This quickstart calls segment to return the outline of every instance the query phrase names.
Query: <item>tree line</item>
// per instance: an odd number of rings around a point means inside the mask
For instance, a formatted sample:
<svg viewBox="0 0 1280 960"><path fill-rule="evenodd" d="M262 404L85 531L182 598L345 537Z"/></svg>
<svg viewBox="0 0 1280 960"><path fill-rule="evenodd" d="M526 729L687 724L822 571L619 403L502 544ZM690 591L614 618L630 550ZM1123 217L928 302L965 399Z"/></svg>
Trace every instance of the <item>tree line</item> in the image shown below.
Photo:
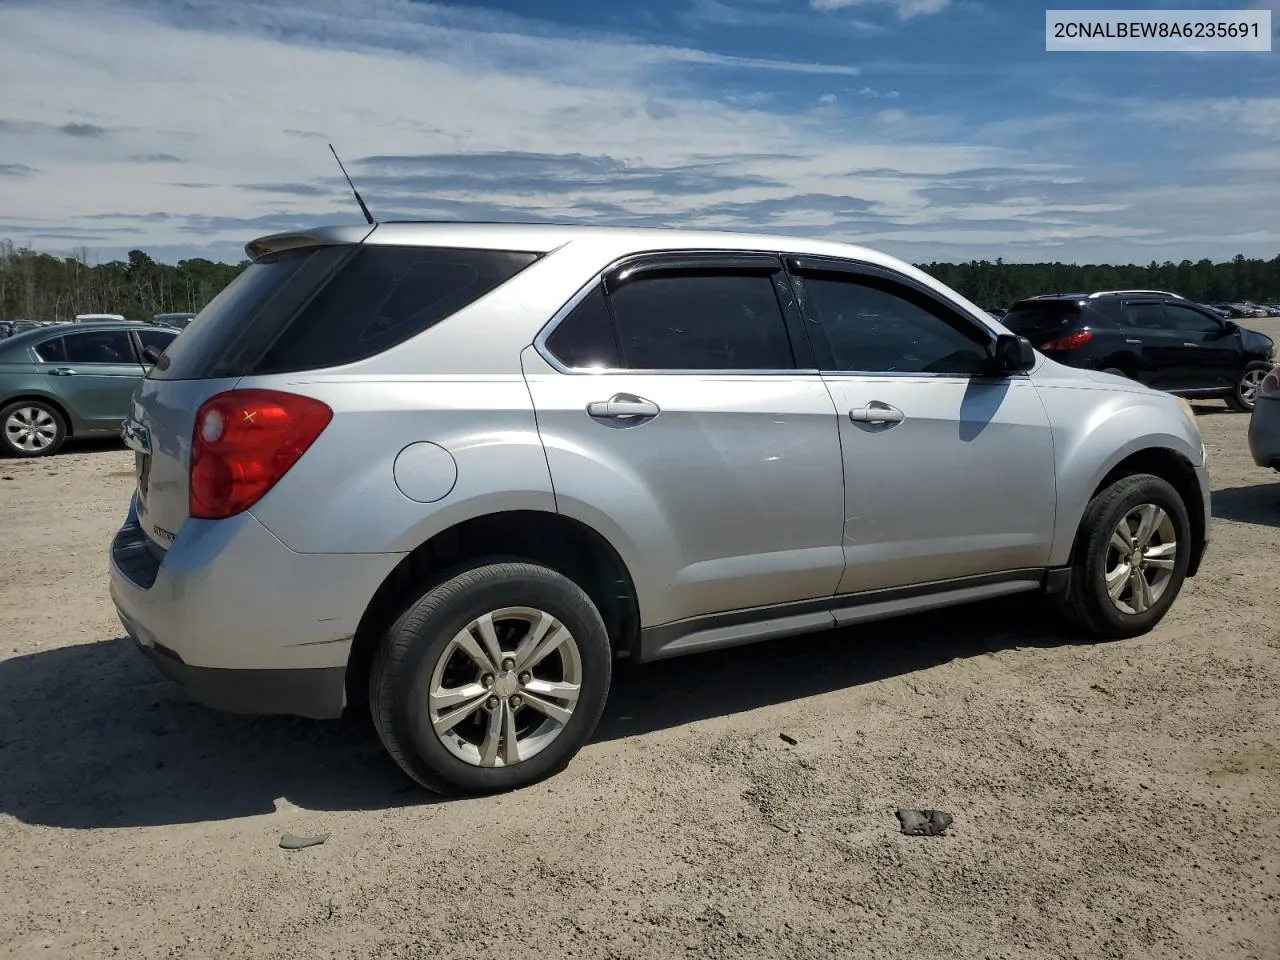
<svg viewBox="0 0 1280 960"><path fill-rule="evenodd" d="M82 313L115 313L143 320L162 312L197 312L248 265L248 260L233 265L195 257L170 264L158 262L141 250L130 251L126 259L92 264L85 249L62 257L15 246L12 242L0 239L0 319L69 320ZM1280 301L1280 255L1270 260L1237 257L1219 264L1207 259L1137 265L1084 265L1057 263L1006 263L1002 260L919 264L920 268L983 307L1004 307L1020 298L1036 294L1122 289L1165 289L1204 303L1225 300Z"/></svg>

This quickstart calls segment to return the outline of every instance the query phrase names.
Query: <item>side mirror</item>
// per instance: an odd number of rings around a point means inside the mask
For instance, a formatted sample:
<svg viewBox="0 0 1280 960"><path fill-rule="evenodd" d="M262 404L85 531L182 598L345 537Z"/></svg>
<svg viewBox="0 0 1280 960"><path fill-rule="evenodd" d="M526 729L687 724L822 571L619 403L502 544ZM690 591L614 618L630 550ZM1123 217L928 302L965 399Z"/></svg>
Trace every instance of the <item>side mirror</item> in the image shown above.
<svg viewBox="0 0 1280 960"><path fill-rule="evenodd" d="M143 348L142 353L143 357L152 364L156 364L162 355L162 351L153 345L150 345Z"/></svg>
<svg viewBox="0 0 1280 960"><path fill-rule="evenodd" d="M1029 341L1024 337L1008 334L999 334L992 349L991 366L992 373L998 375L1025 373L1034 367L1036 360L1034 349Z"/></svg>

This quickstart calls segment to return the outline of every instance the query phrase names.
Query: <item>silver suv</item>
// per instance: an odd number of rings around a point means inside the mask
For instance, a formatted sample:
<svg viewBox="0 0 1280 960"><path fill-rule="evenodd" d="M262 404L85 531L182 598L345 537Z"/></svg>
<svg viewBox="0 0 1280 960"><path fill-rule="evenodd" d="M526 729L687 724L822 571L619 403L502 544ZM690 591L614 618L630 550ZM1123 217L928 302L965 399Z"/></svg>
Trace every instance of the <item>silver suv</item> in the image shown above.
<svg viewBox="0 0 1280 960"><path fill-rule="evenodd" d="M247 246L252 263L173 343L138 388L123 435L137 455L137 492L111 549L111 593L127 632L162 670L212 707L333 718L350 708L369 709L386 748L410 776L433 791L468 793L513 789L560 771L591 736L606 702L614 660L647 661L1021 592L1046 592L1079 628L1101 638L1141 634L1162 619L1205 550L1210 506L1203 443L1186 402L1106 374L1056 365L968 301L906 263L857 246L774 237L544 225L394 223L265 237Z"/></svg>

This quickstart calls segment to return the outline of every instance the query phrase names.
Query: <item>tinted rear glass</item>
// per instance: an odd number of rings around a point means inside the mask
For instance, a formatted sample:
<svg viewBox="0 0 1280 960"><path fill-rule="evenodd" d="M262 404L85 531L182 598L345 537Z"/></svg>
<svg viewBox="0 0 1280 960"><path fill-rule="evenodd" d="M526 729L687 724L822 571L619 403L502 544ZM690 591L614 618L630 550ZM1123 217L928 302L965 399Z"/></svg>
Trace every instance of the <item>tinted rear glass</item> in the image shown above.
<svg viewBox="0 0 1280 960"><path fill-rule="evenodd" d="M314 247L269 255L252 264L214 298L200 313L200 321L169 345L162 360L150 369L149 378L164 380L203 379L244 375L285 322L350 252L350 247Z"/></svg>
<svg viewBox="0 0 1280 960"><path fill-rule="evenodd" d="M378 354L428 329L500 286L537 259L538 254L487 250L370 246L362 247L288 325L253 370L257 373L288 372L347 364Z"/></svg>
<svg viewBox="0 0 1280 960"><path fill-rule="evenodd" d="M1001 317L1000 323L1015 334L1025 336L1066 326L1076 320L1080 315L1080 308L1077 304L1067 301L1048 301L1040 303L1029 303L1017 304Z"/></svg>

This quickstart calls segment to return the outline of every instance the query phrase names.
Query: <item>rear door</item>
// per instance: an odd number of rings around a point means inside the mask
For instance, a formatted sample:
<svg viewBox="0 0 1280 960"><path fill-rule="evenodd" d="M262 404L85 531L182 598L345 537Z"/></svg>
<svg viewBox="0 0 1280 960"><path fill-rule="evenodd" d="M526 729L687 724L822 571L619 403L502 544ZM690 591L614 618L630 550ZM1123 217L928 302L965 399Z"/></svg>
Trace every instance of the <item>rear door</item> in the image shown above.
<svg viewBox="0 0 1280 960"><path fill-rule="evenodd" d="M84 425L96 432L117 432L128 415L130 399L144 372L129 332L125 330L87 330L67 334L53 341L47 341L39 346L36 352L45 363L44 373L56 381L55 389Z"/></svg>
<svg viewBox="0 0 1280 960"><path fill-rule="evenodd" d="M645 627L694 616L832 596L842 572L843 479L836 417L830 396L812 363L781 263L770 255L651 256L632 261L581 292L538 344L553 373L525 366L560 510L608 531L634 565Z"/></svg>
<svg viewBox="0 0 1280 960"><path fill-rule="evenodd" d="M851 593L1040 568L1047 563L1054 533L1056 488L1050 423L1029 375L984 376L992 332L913 281L881 268L838 260L799 258L788 261L796 278L812 344L838 411L845 473L844 548L846 567L838 592Z"/></svg>

